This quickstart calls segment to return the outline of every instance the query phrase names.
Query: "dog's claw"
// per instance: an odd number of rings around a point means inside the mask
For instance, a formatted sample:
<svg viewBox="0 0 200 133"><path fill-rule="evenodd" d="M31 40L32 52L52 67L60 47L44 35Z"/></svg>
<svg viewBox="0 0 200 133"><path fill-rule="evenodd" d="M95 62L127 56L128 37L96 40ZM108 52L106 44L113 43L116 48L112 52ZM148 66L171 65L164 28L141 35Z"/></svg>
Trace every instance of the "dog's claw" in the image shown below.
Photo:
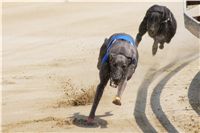
<svg viewBox="0 0 200 133"><path fill-rule="evenodd" d="M115 97L115 98L112 103L116 105L122 106L121 105L121 99L119 97Z"/></svg>

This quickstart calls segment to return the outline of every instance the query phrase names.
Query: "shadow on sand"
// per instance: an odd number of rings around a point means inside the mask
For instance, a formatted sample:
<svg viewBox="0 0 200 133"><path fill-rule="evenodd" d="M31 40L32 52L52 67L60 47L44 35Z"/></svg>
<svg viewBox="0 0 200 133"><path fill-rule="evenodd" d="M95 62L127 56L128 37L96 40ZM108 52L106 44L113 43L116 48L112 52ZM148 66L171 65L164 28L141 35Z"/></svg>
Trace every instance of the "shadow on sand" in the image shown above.
<svg viewBox="0 0 200 133"><path fill-rule="evenodd" d="M107 128L107 123L108 125L107 121L101 118L102 117L112 116L113 114L110 112L105 112L105 114L103 115L99 115L95 116L95 119L93 123L92 124L88 124L87 121L88 116L82 115L78 112L79 113L74 113L72 117L69 118L71 119L73 124L79 127L88 128Z"/></svg>

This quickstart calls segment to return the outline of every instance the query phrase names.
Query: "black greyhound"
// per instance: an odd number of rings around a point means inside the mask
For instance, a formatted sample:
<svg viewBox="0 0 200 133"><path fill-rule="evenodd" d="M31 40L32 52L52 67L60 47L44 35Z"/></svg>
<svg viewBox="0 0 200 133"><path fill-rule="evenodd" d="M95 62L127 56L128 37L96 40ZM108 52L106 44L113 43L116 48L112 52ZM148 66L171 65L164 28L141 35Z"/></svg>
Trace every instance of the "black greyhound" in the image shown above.
<svg viewBox="0 0 200 133"><path fill-rule="evenodd" d="M137 67L138 57L137 47L133 39L130 35L123 33L117 33L119 34L114 34L108 39L106 39L101 47L99 55L97 67L100 71L99 72L100 82L97 87L96 93L92 107L88 118L87 122L90 123L94 120L95 114L96 109L102 96L104 89L106 86L110 78L110 85L115 88L118 87L118 91L113 103L117 105L121 105L121 97L124 90L126 86L127 82L132 76L135 71L136 67Z"/></svg>
<svg viewBox="0 0 200 133"><path fill-rule="evenodd" d="M164 43L170 43L170 42L172 38L175 34L176 32L177 24L173 14L172 13L168 8L164 6L154 5L148 9L144 18L139 27L139 32L136 37L136 43L138 46L141 40L142 40L142 36L148 31L149 36L153 38L154 39L154 43L152 49L152 54L155 55L157 51L158 47L158 43L160 43L160 44L159 48L162 49L164 48Z"/></svg>

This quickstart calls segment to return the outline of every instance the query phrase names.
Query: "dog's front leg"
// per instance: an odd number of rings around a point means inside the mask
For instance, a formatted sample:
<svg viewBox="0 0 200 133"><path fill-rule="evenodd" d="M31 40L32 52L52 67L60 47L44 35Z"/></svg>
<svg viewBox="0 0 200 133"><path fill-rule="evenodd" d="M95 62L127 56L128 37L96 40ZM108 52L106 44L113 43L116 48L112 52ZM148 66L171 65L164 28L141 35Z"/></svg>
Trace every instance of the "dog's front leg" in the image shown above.
<svg viewBox="0 0 200 133"><path fill-rule="evenodd" d="M95 116L95 113L98 105L103 93L104 89L106 85L106 84L105 80L104 82L100 82L98 86L97 87L96 93L95 96L91 110L88 118L88 122L94 121L93 120Z"/></svg>
<svg viewBox="0 0 200 133"><path fill-rule="evenodd" d="M155 38L154 43L152 47L152 53L153 57L157 52L158 46L158 42Z"/></svg>
<svg viewBox="0 0 200 133"><path fill-rule="evenodd" d="M113 99L113 103L117 105L121 105L121 97L126 87L127 83L127 78L126 78L122 80L119 85L117 94L114 100Z"/></svg>
<svg viewBox="0 0 200 133"><path fill-rule="evenodd" d="M108 82L109 78L109 70L108 66L103 64L100 70L100 82L97 87L96 93L94 99L92 107L87 121L88 123L92 123L92 122L94 119L96 110L98 105L103 93L104 89Z"/></svg>
<svg viewBox="0 0 200 133"><path fill-rule="evenodd" d="M139 27L139 31L136 37L136 45L138 46L141 40L142 40L142 36L147 32L147 16L145 16L142 21Z"/></svg>

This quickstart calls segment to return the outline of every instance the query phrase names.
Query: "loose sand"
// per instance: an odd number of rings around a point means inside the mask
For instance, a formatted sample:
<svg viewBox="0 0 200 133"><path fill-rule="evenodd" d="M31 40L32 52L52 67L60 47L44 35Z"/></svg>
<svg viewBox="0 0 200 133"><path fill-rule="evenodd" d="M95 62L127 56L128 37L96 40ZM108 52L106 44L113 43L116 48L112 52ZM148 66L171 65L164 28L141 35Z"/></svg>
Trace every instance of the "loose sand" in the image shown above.
<svg viewBox="0 0 200 133"><path fill-rule="evenodd" d="M184 28L183 17L183 7L182 3L158 3L167 6L174 14L178 23L178 28L177 33L170 44L166 44L164 50L159 50L156 56L152 58L151 51L153 40L145 35L138 49L140 57L137 69L133 77L129 82L122 99L122 106L119 107L112 104L112 99L116 93L116 89L107 86L96 113L96 125L90 126L79 124L73 121L74 119L85 118L88 116L91 106L91 100L98 82L98 71L96 67L99 49L103 42L105 37L109 37L112 33L123 32L136 36L139 25L146 11L153 3L144 3L139 3L3 3L3 58L2 123L3 132L48 132L53 131L57 132L61 131L66 132L128 132L167 132L200 132L200 126L199 106L200 100L199 72L200 68L199 47L200 47L199 40Z"/></svg>

